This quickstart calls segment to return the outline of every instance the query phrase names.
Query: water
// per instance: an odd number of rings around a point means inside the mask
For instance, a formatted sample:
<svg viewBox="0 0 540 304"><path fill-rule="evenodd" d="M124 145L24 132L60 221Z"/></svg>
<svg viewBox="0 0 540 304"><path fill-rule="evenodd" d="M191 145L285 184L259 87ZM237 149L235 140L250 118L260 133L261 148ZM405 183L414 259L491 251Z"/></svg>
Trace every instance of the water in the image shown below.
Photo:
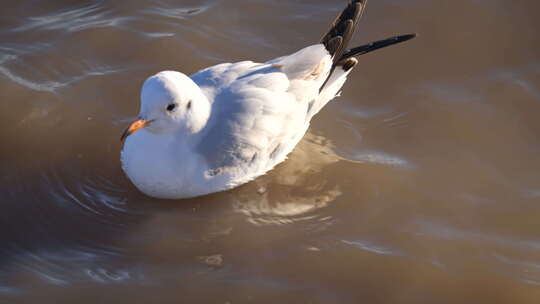
<svg viewBox="0 0 540 304"><path fill-rule="evenodd" d="M0 303L487 303L538 303L540 299L540 130L540 43L536 16L540 3L531 0L371 1L353 44L410 32L421 34L414 41L365 56L340 97L317 116L308 135L287 161L271 173L233 191L182 201L160 201L143 196L128 181L119 167L120 133L138 110L139 88L146 77L160 70L174 69L189 73L223 61L264 60L290 53L318 39L346 1L300 1L268 0L246 1L112 1L24 0L2 7L0 18L0 134L2 140L0 186Z"/></svg>

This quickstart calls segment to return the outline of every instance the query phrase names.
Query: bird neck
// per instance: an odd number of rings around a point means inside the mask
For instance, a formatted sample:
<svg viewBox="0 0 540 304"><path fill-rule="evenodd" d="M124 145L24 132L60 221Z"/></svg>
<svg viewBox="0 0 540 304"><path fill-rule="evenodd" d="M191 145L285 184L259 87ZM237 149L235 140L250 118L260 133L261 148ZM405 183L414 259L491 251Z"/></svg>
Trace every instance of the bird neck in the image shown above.
<svg viewBox="0 0 540 304"><path fill-rule="evenodd" d="M209 121L211 113L211 105L207 97L201 93L194 97L190 111L192 112L188 119L184 122L183 131L179 132L178 135L183 137L182 141L183 139L188 144L192 145L196 145L200 140Z"/></svg>
<svg viewBox="0 0 540 304"><path fill-rule="evenodd" d="M193 112L186 127L191 134L197 134L201 132L205 127L210 117L211 111L211 105L209 101L205 95L201 93L199 96L197 96L193 103L191 111Z"/></svg>

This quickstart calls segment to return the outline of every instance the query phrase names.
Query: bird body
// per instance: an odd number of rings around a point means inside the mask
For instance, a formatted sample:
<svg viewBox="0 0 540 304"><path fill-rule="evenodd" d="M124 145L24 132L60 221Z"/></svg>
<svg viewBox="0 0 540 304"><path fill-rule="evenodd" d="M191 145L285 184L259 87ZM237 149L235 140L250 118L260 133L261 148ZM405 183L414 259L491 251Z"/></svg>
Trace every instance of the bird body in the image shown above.
<svg viewBox="0 0 540 304"><path fill-rule="evenodd" d="M286 159L308 130L311 120L327 103L338 95L349 74L357 62L354 53L347 53L346 45L365 6L367 0L355 0L348 5L319 44L309 46L293 54L262 63L248 61L221 64L200 71L188 77L182 73L171 71L161 72L147 79L141 93L141 108L138 120L127 129L123 136L125 142L121 157L122 166L127 175L139 190L150 196L169 199L194 197L233 188L264 174ZM364 53L382 47L410 39L412 35L392 38L364 46L360 51Z"/></svg>

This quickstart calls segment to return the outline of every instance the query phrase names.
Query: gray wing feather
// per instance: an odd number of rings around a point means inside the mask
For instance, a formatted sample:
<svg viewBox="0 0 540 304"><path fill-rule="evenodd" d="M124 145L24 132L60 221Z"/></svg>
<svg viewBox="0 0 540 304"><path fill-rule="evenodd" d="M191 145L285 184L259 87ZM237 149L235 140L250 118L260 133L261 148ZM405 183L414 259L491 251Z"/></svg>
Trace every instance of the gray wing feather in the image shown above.
<svg viewBox="0 0 540 304"><path fill-rule="evenodd" d="M283 110L287 108L286 102L291 102L293 98L286 91L289 86L289 82L286 76L271 66L265 66L254 71L248 71L244 75L238 74L234 81L218 91L214 97L211 117L204 135L203 139L197 147L197 152L203 156L210 167L215 170L224 170L228 168L255 161L259 155L267 153L267 149L275 142L279 140L287 116L293 114Z"/></svg>
<svg viewBox="0 0 540 304"><path fill-rule="evenodd" d="M306 115L309 105L318 95L318 89L328 74L331 64L331 57L322 44L305 48L294 54L276 59L263 64L248 62L218 65L192 75L192 79L206 92L212 103L212 113L201 142L197 147L197 152L204 157L210 167L218 173L229 168L234 168L257 161L260 157L269 161L276 155L276 151L282 148L281 143L286 143L297 137L299 132L305 132L305 127L309 120Z"/></svg>

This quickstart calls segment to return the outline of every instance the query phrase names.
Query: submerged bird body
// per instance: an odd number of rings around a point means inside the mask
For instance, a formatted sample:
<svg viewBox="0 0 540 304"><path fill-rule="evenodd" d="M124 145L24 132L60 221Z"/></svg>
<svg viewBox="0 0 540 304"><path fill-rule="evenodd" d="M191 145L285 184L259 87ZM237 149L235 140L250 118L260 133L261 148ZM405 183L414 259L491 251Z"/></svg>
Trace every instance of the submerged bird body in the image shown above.
<svg viewBox="0 0 540 304"><path fill-rule="evenodd" d="M285 160L307 131L311 120L328 102L338 95L349 74L357 62L355 57L379 48L410 39L413 35L395 37L347 51L346 47L367 0L357 0L351 2L334 23L329 31L318 44L307 47L291 55L275 59L265 63L256 63L249 61L222 64L205 69L189 77L179 72L167 71L161 72L147 79L142 89L140 119L129 128L124 135L126 139L121 158L124 171L139 190L150 196L169 199L193 197L234 188L264 174Z"/></svg>

